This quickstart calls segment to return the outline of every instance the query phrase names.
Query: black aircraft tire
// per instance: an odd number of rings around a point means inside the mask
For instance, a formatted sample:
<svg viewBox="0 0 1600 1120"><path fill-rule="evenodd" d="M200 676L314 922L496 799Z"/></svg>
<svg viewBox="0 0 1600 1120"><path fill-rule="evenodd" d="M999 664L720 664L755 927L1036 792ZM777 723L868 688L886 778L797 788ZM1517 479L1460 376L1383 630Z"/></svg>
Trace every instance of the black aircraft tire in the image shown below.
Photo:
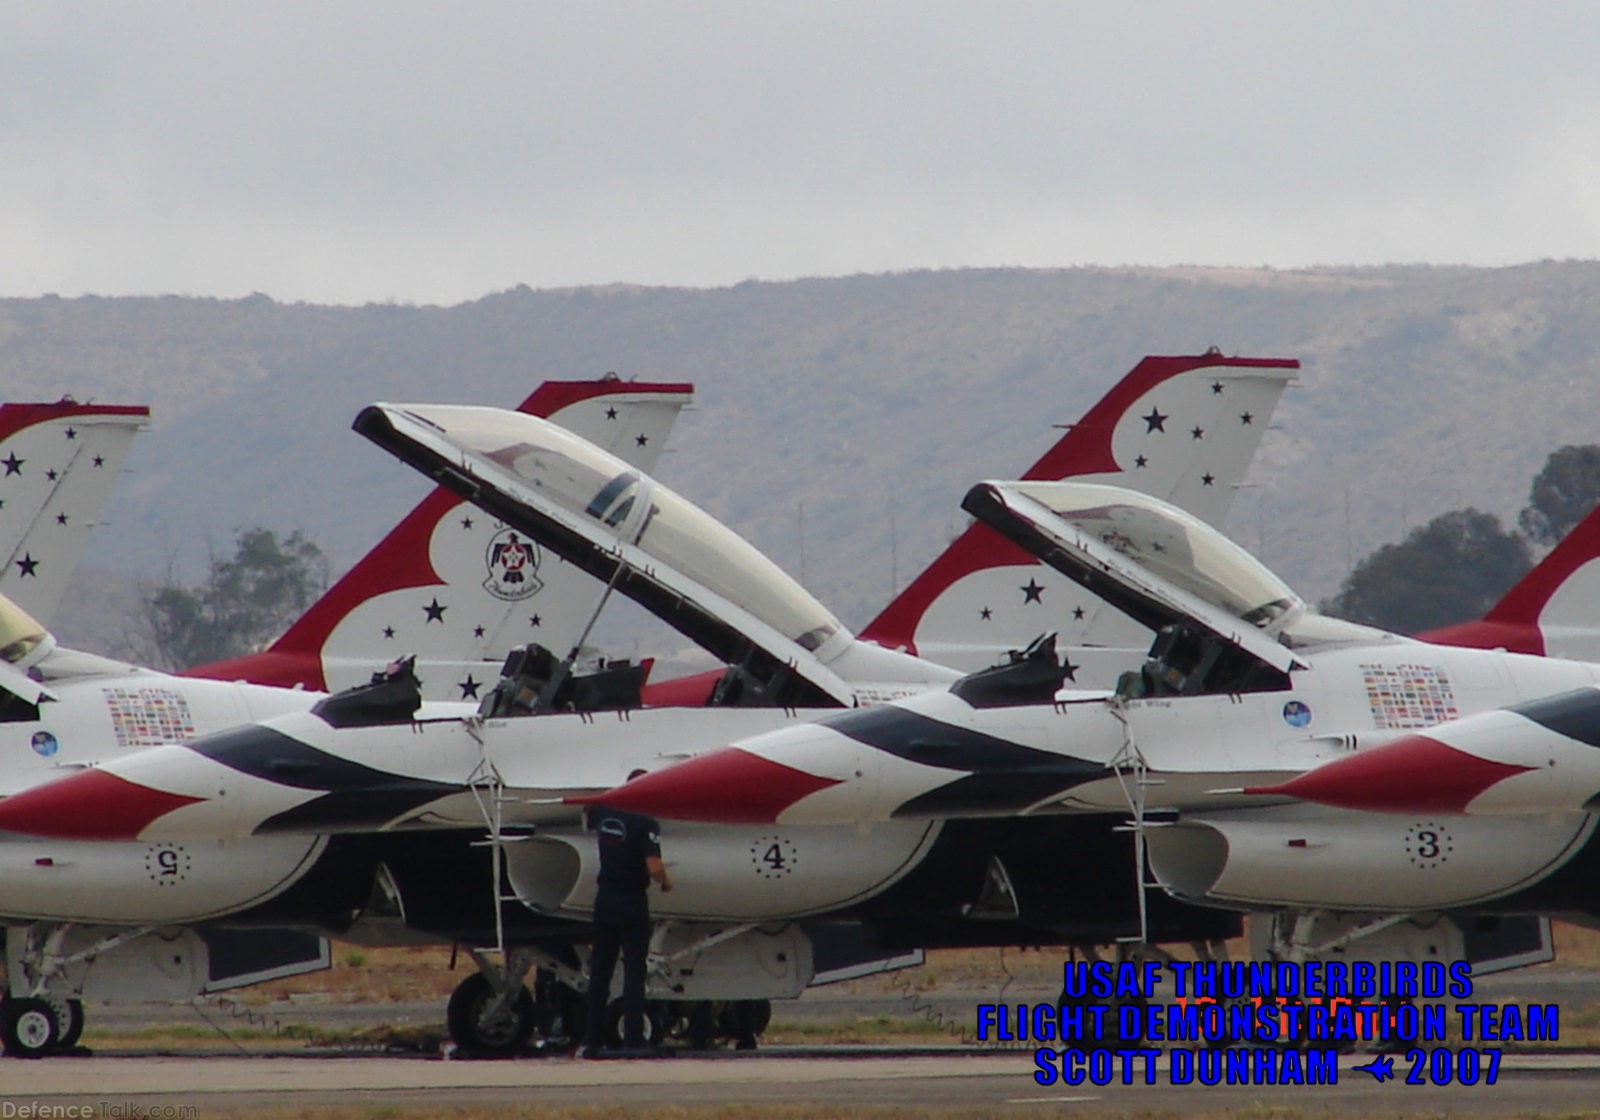
<svg viewBox="0 0 1600 1120"><path fill-rule="evenodd" d="M665 1017L661 1005L647 1000L644 1007L642 1026L646 1048L660 1047L664 1037L663 1026ZM622 1001L620 997L612 1000L607 1009L606 1029L604 1035L608 1047L615 1049L624 1047L624 1030Z"/></svg>
<svg viewBox="0 0 1600 1120"><path fill-rule="evenodd" d="M73 1047L81 1038L85 1025L85 1015L82 1002L76 999L66 999L50 998L49 1001L56 1012L58 1022L61 1027L61 1037L56 1045L63 1050Z"/></svg>
<svg viewBox="0 0 1600 1120"><path fill-rule="evenodd" d="M564 1037L575 1042L586 1037L588 1012L586 994L561 984L557 990L557 997Z"/></svg>
<svg viewBox="0 0 1600 1120"><path fill-rule="evenodd" d="M585 1038L585 1026L587 1015L586 994L560 982L547 972L540 971L536 976L533 988L536 1017L536 1031L548 1041L558 1039L577 1042Z"/></svg>
<svg viewBox="0 0 1600 1120"><path fill-rule="evenodd" d="M480 972L467 977L453 992L447 1005L447 1025L451 1038L462 1048L480 1054L501 1055L517 1053L525 1046L536 1025L536 1012L532 996L525 987L520 988L506 1015L498 1021L485 1022L482 1015L495 998L493 987Z"/></svg>
<svg viewBox="0 0 1600 1120"><path fill-rule="evenodd" d="M719 1024L723 1033L735 1039L747 1035L753 1039L764 1033L770 1024L772 1015L771 1000L730 1000L723 1006Z"/></svg>
<svg viewBox="0 0 1600 1120"><path fill-rule="evenodd" d="M35 998L6 996L0 1003L0 1043L6 1056L31 1059L43 1057L59 1045L61 1038L61 1028L55 1011L47 1001Z"/></svg>

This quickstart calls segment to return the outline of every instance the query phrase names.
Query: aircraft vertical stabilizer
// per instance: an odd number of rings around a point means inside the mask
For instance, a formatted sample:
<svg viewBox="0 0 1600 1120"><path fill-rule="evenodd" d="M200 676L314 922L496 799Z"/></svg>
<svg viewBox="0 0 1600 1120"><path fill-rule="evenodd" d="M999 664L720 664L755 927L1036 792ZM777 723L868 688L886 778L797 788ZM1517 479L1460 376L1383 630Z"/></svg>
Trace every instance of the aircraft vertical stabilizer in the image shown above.
<svg viewBox="0 0 1600 1120"><path fill-rule="evenodd" d="M1600 509L1594 510L1583 520L1530 572L1479 620L1417 635L1424 640L1444 644L1486 649L1503 648L1508 651L1600 662Z"/></svg>
<svg viewBox="0 0 1600 1120"><path fill-rule="evenodd" d="M1297 360L1228 357L1213 352L1198 356L1146 357L1021 477L1028 481L1080 480L1127 487L1170 502L1217 526L1225 519L1283 391L1300 367ZM1043 632L1056 631L1065 647L1148 648L1150 634L1098 601L983 524L972 524L863 631L860 637L969 672L992 664L1008 649L1020 649ZM1106 661L1110 673L1126 665L1121 654ZM1086 682L1099 667L1087 666Z"/></svg>
<svg viewBox="0 0 1600 1120"><path fill-rule="evenodd" d="M144 429L150 416L147 406L80 404L66 398L56 403L0 404L0 556L5 560L0 575L0 591L42 624L48 626L117 477L135 433Z"/></svg>
<svg viewBox="0 0 1600 1120"><path fill-rule="evenodd" d="M532 641L564 652L576 639L602 589L599 583L442 487L433 491L263 653L191 669L186 675L333 691L365 681L388 660L415 653L426 699L472 700L495 683L507 650ZM647 471L654 465L679 414L692 398L693 385L605 380L545 383L518 407L520 412L548 418Z"/></svg>

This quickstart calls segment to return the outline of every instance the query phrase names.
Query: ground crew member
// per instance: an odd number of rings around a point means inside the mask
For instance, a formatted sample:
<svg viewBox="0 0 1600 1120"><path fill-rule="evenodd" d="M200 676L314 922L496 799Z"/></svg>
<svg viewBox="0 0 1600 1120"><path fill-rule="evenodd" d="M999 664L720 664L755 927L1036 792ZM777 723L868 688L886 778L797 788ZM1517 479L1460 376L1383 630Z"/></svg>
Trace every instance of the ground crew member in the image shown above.
<svg viewBox="0 0 1600 1120"><path fill-rule="evenodd" d="M643 1032L646 959L652 930L647 893L652 879L666 892L673 888L661 857L658 822L650 817L597 805L588 810L589 825L597 834L599 853L598 887L594 910L594 937L591 949L585 1057L598 1056L605 1045L611 982L619 950L623 961L623 1051L643 1051L647 1048ZM646 772L641 769L630 773L629 781Z"/></svg>

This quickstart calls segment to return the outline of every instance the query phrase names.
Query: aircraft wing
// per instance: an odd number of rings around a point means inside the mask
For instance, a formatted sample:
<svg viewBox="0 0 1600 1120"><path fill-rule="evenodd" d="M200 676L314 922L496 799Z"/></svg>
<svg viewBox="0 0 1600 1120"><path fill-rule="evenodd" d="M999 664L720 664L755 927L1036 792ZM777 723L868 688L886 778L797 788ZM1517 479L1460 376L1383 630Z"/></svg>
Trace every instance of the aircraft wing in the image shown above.
<svg viewBox="0 0 1600 1120"><path fill-rule="evenodd" d="M550 422L507 410L480 407L378 404L361 411L352 427L384 449L639 604L725 662L743 667L775 689L774 701L796 706L850 705L854 691L825 661L853 636L788 575L732 531L638 469Z"/></svg>
<svg viewBox="0 0 1600 1120"><path fill-rule="evenodd" d="M1204 632L1248 654L1253 660L1282 673L1305 665L1270 635L1276 626L1303 611L1303 605L1277 578L1209 526L1163 502L1120 488L1074 483L983 482L969 490L962 509L1155 632L1177 625Z"/></svg>

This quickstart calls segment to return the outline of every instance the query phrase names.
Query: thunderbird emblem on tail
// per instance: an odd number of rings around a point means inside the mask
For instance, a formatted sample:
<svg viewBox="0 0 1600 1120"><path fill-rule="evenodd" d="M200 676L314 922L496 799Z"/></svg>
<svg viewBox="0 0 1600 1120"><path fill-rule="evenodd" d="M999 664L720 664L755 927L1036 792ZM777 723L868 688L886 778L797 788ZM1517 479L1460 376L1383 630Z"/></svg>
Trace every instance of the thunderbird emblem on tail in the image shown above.
<svg viewBox="0 0 1600 1120"><path fill-rule="evenodd" d="M491 538L486 555L488 575L483 585L488 592L500 599L509 601L527 598L537 593L544 586L537 576L539 557L536 547L517 532L509 528L500 531Z"/></svg>

